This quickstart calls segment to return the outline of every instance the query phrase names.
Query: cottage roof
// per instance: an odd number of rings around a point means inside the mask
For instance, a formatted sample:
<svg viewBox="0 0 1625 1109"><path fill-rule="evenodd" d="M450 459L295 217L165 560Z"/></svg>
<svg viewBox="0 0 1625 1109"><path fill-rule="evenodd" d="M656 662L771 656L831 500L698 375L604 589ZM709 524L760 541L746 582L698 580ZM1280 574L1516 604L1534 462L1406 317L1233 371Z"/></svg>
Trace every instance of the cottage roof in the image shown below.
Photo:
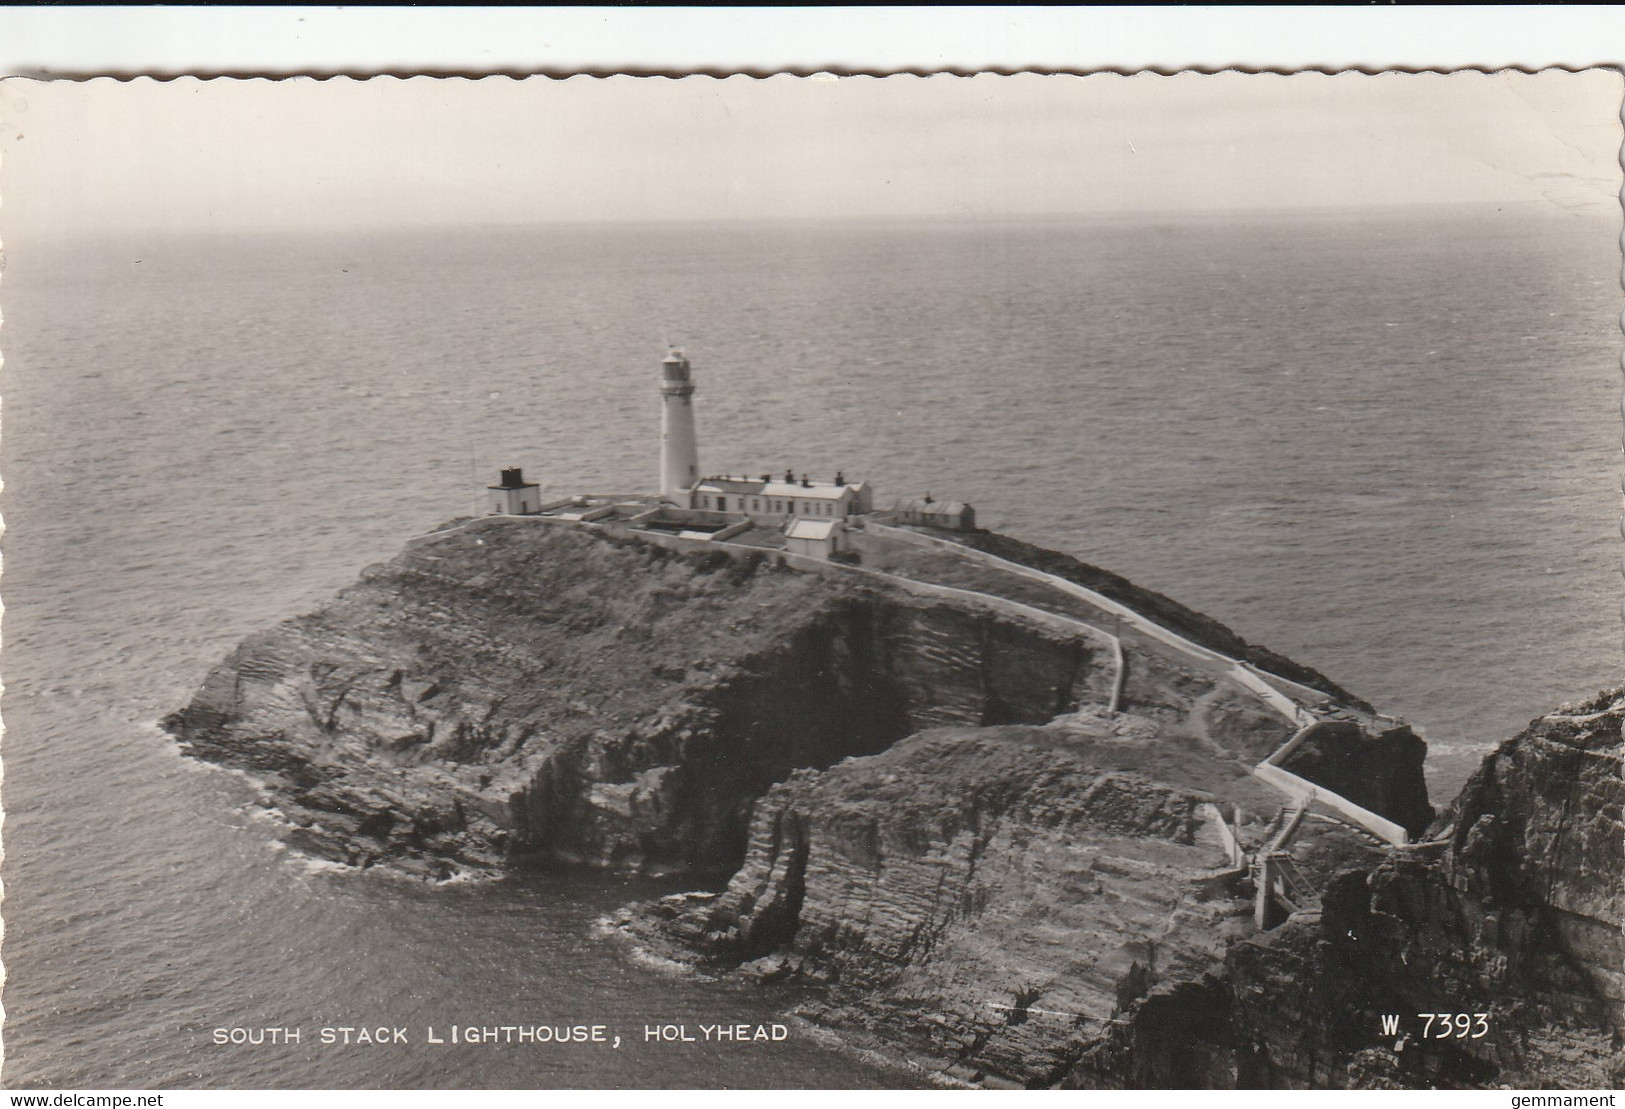
<svg viewBox="0 0 1625 1109"><path fill-rule="evenodd" d="M862 488L861 484L838 485L828 482L812 482L805 486L797 482L748 480L712 477L701 480L696 487L698 491L731 494L744 494L787 498L791 497L820 500L840 500L850 489L855 494Z"/></svg>
<svg viewBox="0 0 1625 1109"><path fill-rule="evenodd" d="M963 502L926 501L923 497L899 501L895 507L895 511L906 511L929 515L950 516L957 516L963 513L969 506Z"/></svg>
<svg viewBox="0 0 1625 1109"><path fill-rule="evenodd" d="M711 492L759 494L767 483L757 480L712 477L701 480L695 488L701 490Z"/></svg>
<svg viewBox="0 0 1625 1109"><path fill-rule="evenodd" d="M795 497L819 499L839 499L845 492L846 487L825 483L814 482L806 486L797 483L769 482L763 490L763 495L779 497Z"/></svg>

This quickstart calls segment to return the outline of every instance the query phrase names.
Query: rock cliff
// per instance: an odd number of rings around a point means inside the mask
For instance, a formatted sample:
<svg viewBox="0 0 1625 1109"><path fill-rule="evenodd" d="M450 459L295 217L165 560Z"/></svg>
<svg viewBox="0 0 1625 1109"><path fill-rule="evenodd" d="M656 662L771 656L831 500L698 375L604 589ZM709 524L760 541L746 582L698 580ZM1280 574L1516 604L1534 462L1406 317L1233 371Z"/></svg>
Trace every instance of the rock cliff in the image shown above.
<svg viewBox="0 0 1625 1109"><path fill-rule="evenodd" d="M1197 752L1175 746L1166 762L1137 761L1150 749L1119 739L1135 722L1076 716L1041 727L925 732L878 755L791 779L759 804L746 863L721 895L686 895L626 910L615 924L635 940L709 968L769 977L797 975L831 984L804 1015L906 1054L922 1067L978 1084L1085 1087L1441 1087L1591 1088L1620 1086L1625 908L1619 691L1539 720L1492 755L1420 844L1386 849L1332 824L1308 830L1293 850L1321 899L1272 931L1255 931L1239 885L1224 882L1218 843L1203 839L1197 804L1216 795L1249 800ZM1425 1013L1468 1015L1425 1028Z"/></svg>
<svg viewBox="0 0 1625 1109"><path fill-rule="evenodd" d="M619 529L493 518L460 523L417 541L316 612L250 637L166 723L190 754L250 771L303 851L359 866L388 865L432 876L532 861L716 874L712 889L627 908L612 924L631 941L714 972L817 983L804 1016L967 1083L1045 1086L1599 1085L1620 1082L1620 711L1611 697L1543 718L1496 753L1430 829L1419 739L1400 726L1372 736L1349 724L1367 708L1324 677L1250 645L1215 622L1072 559L980 532L968 543L1088 585L1208 646L1329 694L1343 705L1286 768L1403 824L1427 842L1394 850L1317 806L1291 840L1296 912L1277 928L1257 930L1248 869L1232 865L1226 834L1253 852L1292 830L1284 797L1248 772L1295 731L1276 708L1178 651L1125 639L1121 673L1112 642L1024 584L1019 603L844 568L790 569L772 552L721 546L675 550ZM1418 1012L1485 1013L1483 1036L1424 1040ZM1118 684L1124 711L1105 711Z"/></svg>
<svg viewBox="0 0 1625 1109"><path fill-rule="evenodd" d="M1541 718L1492 753L1420 844L1387 851L1376 867L1345 870L1328 883L1320 913L1295 916L1275 931L1244 939L1228 949L1222 970L1204 983L1173 987L1085 1053L1063 1082L1072 1085L1219 1085L1341 1087L1583 1089L1625 1085L1625 987L1625 882L1625 784L1621 777L1621 689ZM1170 1026L1193 1051L1183 1058L1166 1050ZM1462 1014L1442 1037L1443 1023L1418 1014ZM1399 1014L1398 1031L1384 1033L1382 1015Z"/></svg>
<svg viewBox="0 0 1625 1109"><path fill-rule="evenodd" d="M1204 808L1219 798L1260 814L1277 812L1280 798L1248 776L1244 765L1197 741L1165 737L1145 718L1079 713L1039 726L934 729L909 737L877 756L847 760L821 773L802 772L774 789L757 805L746 862L721 894L682 895L625 911L615 923L638 942L716 973L740 966L746 974L771 979L792 976L830 984L826 999L806 1005L803 1015L906 1055L922 1068L989 1085L1052 1085L1066 1080L1083 1052L1156 990L1205 980L1221 972L1226 949L1253 932L1250 889L1227 865L1227 855ZM1323 882L1341 868L1372 865L1380 853L1371 841L1329 821L1311 821L1298 838L1296 850L1303 873ZM1240 828L1243 839L1261 843L1276 826L1261 815Z"/></svg>

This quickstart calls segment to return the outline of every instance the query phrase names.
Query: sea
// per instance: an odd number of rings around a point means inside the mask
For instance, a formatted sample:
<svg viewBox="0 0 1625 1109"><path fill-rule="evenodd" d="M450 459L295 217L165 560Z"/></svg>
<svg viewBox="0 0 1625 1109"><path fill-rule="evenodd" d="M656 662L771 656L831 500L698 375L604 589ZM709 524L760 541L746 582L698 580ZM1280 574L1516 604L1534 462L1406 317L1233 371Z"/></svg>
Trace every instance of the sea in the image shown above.
<svg viewBox="0 0 1625 1109"><path fill-rule="evenodd" d="M247 633L308 610L439 522L478 511L499 467L519 466L549 494L652 489L658 476L659 362L673 343L693 361L702 471L866 477L882 502L919 494L974 504L980 523L1122 573L1308 665L1426 732L1434 803L1447 803L1487 751L1541 713L1620 681L1620 217L1548 209L1431 208L1312 213L793 223L673 223L8 239L3 283L4 674L4 1082L8 1087L645 1088L916 1086L927 1077L790 1022L782 1041L704 1042L700 1025L772 1026L798 995L675 973L601 937L594 922L623 903L692 887L694 880L541 872L432 885L315 863L285 849L250 780L185 758L158 726ZM535 1029L597 1025L605 1042L541 1042ZM467 1028L531 1028L532 1041L468 1043ZM382 1029L389 1043L323 1043L324 1029ZM298 1042L230 1043L234 1030L289 1029Z"/></svg>

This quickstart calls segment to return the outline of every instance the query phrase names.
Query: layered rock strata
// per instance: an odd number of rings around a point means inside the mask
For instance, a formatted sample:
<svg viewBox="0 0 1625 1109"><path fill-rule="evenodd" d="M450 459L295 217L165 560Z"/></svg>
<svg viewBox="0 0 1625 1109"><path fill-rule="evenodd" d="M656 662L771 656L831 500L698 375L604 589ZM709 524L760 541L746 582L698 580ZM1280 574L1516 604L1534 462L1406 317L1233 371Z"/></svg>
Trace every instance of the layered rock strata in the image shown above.
<svg viewBox="0 0 1625 1109"><path fill-rule="evenodd" d="M1208 810L1214 803L1243 812L1239 835L1255 848L1276 832L1280 798L1247 774L1245 764L1194 740L1163 736L1146 718L1080 712L1042 726L932 730L909 737L881 754L794 776L757 803L746 861L723 893L682 895L625 911L614 923L634 941L715 973L737 968L756 978L796 977L830 984L826 998L803 1007L803 1015L904 1054L922 1068L989 1085L1052 1085L1067 1080L1087 1046L1100 1043L1116 1022L1134 1018L1148 994L1221 975L1226 949L1253 932L1253 901L1245 870L1234 870ZM1307 821L1294 846L1304 880L1321 884L1343 868L1371 865L1380 854L1374 839L1318 816Z"/></svg>

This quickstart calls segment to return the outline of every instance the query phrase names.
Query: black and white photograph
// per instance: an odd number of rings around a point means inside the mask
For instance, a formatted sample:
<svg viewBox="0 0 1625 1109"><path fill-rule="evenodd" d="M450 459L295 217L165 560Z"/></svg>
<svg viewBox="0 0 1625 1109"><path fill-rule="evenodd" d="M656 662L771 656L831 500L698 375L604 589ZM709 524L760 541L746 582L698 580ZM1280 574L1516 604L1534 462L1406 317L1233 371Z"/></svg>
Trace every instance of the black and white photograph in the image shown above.
<svg viewBox="0 0 1625 1109"><path fill-rule="evenodd" d="M0 80L4 523L4 1085L8 1090L1185 1089L1614 1090L1625 1084L1625 834L1620 657L1620 71L1603 68L1376 72L47 79Z"/></svg>

